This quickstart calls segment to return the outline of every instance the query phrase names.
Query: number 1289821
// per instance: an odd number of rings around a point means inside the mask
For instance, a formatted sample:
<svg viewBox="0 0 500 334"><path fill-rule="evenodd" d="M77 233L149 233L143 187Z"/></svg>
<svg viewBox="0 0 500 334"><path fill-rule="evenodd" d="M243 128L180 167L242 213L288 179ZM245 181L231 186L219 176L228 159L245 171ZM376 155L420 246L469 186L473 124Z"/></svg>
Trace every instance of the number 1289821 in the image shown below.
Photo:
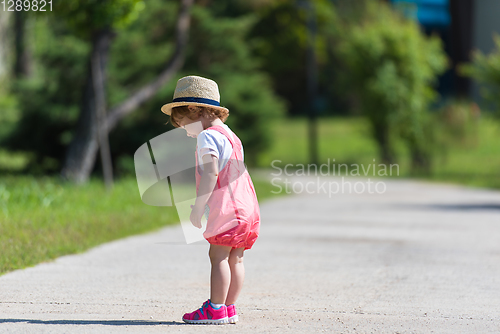
<svg viewBox="0 0 500 334"><path fill-rule="evenodd" d="M52 0L2 0L0 3L0 8L4 11L45 11L52 11Z"/></svg>

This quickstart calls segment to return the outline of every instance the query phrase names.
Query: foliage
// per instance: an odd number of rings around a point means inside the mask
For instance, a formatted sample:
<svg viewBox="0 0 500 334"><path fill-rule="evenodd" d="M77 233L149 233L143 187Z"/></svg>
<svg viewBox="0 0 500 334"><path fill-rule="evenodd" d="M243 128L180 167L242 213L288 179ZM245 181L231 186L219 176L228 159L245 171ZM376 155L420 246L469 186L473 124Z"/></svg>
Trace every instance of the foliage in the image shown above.
<svg viewBox="0 0 500 334"><path fill-rule="evenodd" d="M341 30L338 48L334 51L346 70L342 78L342 82L345 88L354 92L358 100L360 110L366 115L372 126L373 134L380 146L383 160L390 162L394 160L392 144L395 135L405 139L412 152L422 154L429 158L429 144L425 128L432 125L425 114L430 103L436 98L437 94L432 86L437 76L446 69L447 61L440 40L437 36L426 38L420 31L416 23L403 18L383 4L367 2L367 10L361 23L345 24Z"/></svg>
<svg viewBox="0 0 500 334"><path fill-rule="evenodd" d="M477 147L478 141L478 132L479 120L481 115L481 111L479 107L476 103L465 100L452 100L438 110L435 121L439 124L439 129L441 140L444 141L444 146L448 148L454 146L468 148L473 148Z"/></svg>
<svg viewBox="0 0 500 334"><path fill-rule="evenodd" d="M473 78L483 85L481 88L481 92L484 98L486 99L494 105L496 114L500 116L500 35L495 33L493 37L495 45L495 49L488 55L483 54L480 50L474 50L472 54L472 62L468 64L462 64L459 68L462 74Z"/></svg>
<svg viewBox="0 0 500 334"><path fill-rule="evenodd" d="M31 20L30 28L27 32L27 42L31 47L34 69L34 76L11 81L11 91L14 93L8 96L11 101L17 101L15 105L17 110L10 113L16 114L17 122L11 123L9 131L4 137L0 137L1 145L5 148L18 151L29 151L33 153L30 168L30 172L39 172L56 171L64 153L64 147L68 144L71 137L71 130L76 120L81 89L84 85L85 71L85 60L89 51L88 45L71 34L64 23L53 17L33 16Z"/></svg>
<svg viewBox="0 0 500 334"><path fill-rule="evenodd" d="M285 112L284 103L275 94L268 75L259 70L259 62L253 55L248 46L248 35L250 30L255 23L256 17L251 14L234 17L216 17L208 7L196 6L193 11L192 42L189 48L185 71L194 73L214 79L218 83L221 96L221 103L231 111L227 123L239 136L245 148L246 162L249 166L254 166L260 153L270 145L271 139L269 128L269 124L278 119Z"/></svg>
<svg viewBox="0 0 500 334"><path fill-rule="evenodd" d="M271 76L274 88L279 95L286 99L289 114L306 114L311 106L307 92L307 48L313 37L308 30L308 20L310 14L313 18L314 40L314 49L316 57L316 65L321 98L323 102L322 110L334 104L336 96L335 91L328 90L335 66L328 51L328 46L337 29L338 19L335 9L330 1L318 0L310 1L280 0L271 2L267 5L256 8L256 15L258 19L251 31L252 50L262 63L263 70Z"/></svg>
<svg viewBox="0 0 500 334"><path fill-rule="evenodd" d="M192 24L184 69L137 113L132 114L122 121L110 137L111 150L125 173L130 165L126 156L131 156L134 150L148 140L172 128L170 124L165 128L168 117L160 112L160 106L171 101L177 79L186 75L199 75L211 78L218 83L221 96L221 104L231 110L227 123L240 137L245 148L247 165L251 166L255 164L256 156L269 145L271 138L268 130L268 122L284 113L284 106L281 100L275 95L267 75L259 70L259 63L250 51L248 44L248 32L255 23L255 16L235 12L235 4L230 5L233 16L220 14L223 0L216 6L206 7L199 4L192 8ZM109 100L115 103L123 99L136 88L152 79L158 74L173 51L172 37L177 7L173 2L165 3L158 1L151 1L138 19L118 35L111 51Z"/></svg>
<svg viewBox="0 0 500 334"><path fill-rule="evenodd" d="M67 21L71 27L75 30L80 37L86 38L90 38L92 33L98 30L109 28L119 29L124 27L132 22L138 17L140 12L145 6L143 0L66 0L56 2L54 10L54 13Z"/></svg>
<svg viewBox="0 0 500 334"><path fill-rule="evenodd" d="M220 86L224 96L225 106L229 108L230 114L227 123L238 135L244 145L245 155L245 161L248 166L256 166L259 156L271 146L273 137L270 130L273 124L280 120L284 112L284 104L273 94L269 79L263 73L252 73L247 76L227 74L220 79Z"/></svg>
<svg viewBox="0 0 500 334"><path fill-rule="evenodd" d="M16 96L0 90L0 110L2 111L0 114L0 140L10 135L12 130L20 119L19 104L17 100Z"/></svg>
<svg viewBox="0 0 500 334"><path fill-rule="evenodd" d="M174 41L172 37L175 31L176 16L178 11L178 1L167 1L151 0L137 19L118 33L111 47L109 58L107 99L109 107L113 107L127 98L138 89L156 78L163 69L174 51ZM119 175L134 173L133 156L136 149L150 139L172 128L164 126L167 116L160 112L160 108L167 100L172 98L176 80L172 80L149 101L142 105L140 109L124 118L110 134L110 149Z"/></svg>
<svg viewBox="0 0 500 334"><path fill-rule="evenodd" d="M231 4L231 16L224 13L225 9L222 1L216 6L194 6L193 11L191 38L183 71L138 111L126 117L110 135L111 152L115 161L120 161L119 166L127 166L126 160L144 142L172 128L164 126L168 119L158 108L172 99L177 77L194 74L210 77L219 82L222 104L232 110L228 122L241 137L247 154L247 163L251 166L260 152L268 147L271 139L267 130L267 122L284 113L284 103L275 94L268 75L261 71L259 61L252 53L248 39L250 30L257 20L239 5ZM13 109L17 100L16 113L12 112L12 121L3 139L0 126L0 138L3 147L13 150L33 152L29 172L57 172L61 166L65 149L73 137L84 85L90 45L83 35L75 33L74 24L59 15L30 17L32 28L27 34L36 70L33 77L11 83L15 93L0 101ZM150 0L135 21L122 28L116 36L110 50L107 95L108 106L112 107L129 96L137 89L154 79L166 65L174 50L174 36L178 1ZM17 112L19 121L13 118ZM119 168L124 172L129 168Z"/></svg>

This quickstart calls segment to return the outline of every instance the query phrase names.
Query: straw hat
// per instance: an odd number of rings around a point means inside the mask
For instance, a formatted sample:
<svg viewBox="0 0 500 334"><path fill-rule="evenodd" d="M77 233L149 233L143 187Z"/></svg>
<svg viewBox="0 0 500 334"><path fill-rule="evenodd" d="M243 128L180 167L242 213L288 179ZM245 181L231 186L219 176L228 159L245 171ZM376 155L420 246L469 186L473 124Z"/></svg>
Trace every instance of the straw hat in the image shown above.
<svg viewBox="0 0 500 334"><path fill-rule="evenodd" d="M220 106L220 96L217 83L215 81L205 78L197 76L187 76L178 80L174 94L172 103L169 103L162 106L161 111L167 115L171 115L171 109L175 107L188 105L203 106L228 111L228 109Z"/></svg>

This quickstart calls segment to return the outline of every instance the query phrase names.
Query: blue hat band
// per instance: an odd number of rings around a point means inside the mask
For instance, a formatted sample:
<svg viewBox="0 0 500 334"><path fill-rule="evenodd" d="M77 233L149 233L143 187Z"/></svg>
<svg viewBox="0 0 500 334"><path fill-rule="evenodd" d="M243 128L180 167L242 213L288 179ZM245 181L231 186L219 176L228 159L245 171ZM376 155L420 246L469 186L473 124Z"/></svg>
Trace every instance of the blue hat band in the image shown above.
<svg viewBox="0 0 500 334"><path fill-rule="evenodd" d="M173 99L173 102L188 102L201 103L216 106L220 106L220 104L218 101L210 99L205 98L189 97L179 97L181 98L177 98Z"/></svg>

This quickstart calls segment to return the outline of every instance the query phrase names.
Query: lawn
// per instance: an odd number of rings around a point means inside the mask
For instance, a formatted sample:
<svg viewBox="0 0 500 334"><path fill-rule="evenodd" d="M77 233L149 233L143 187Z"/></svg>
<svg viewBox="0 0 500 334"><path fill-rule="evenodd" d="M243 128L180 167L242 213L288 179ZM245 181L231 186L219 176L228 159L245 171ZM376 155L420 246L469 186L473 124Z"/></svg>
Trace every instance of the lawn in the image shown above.
<svg viewBox="0 0 500 334"><path fill-rule="evenodd" d="M487 117L483 117L479 120L477 138L473 138L466 145L457 143L450 146L445 154L436 155L432 175L424 178L428 180L457 183L466 185L500 189L500 121ZM369 125L364 118L353 118L319 118L318 123L318 141L319 163L326 163L330 158L330 163L343 164L380 164L377 147L370 135ZM274 142L268 151L259 160L259 167L269 168L273 165L282 167L286 164L305 164L309 163L307 129L307 119L303 118L284 119L273 128ZM410 177L408 153L404 146L401 142L396 142L396 149L399 157L400 177Z"/></svg>
<svg viewBox="0 0 500 334"><path fill-rule="evenodd" d="M136 180L133 176L117 180L111 192L107 192L100 180L93 179L87 184L81 186L64 183L55 177L7 176L0 176L0 255L0 275L13 270L30 266L68 254L78 253L105 242L141 233L150 232L168 225L180 223L174 207L155 207L146 205L141 201ZM254 182L259 202L275 194L270 192L271 185L266 181L254 177Z"/></svg>

